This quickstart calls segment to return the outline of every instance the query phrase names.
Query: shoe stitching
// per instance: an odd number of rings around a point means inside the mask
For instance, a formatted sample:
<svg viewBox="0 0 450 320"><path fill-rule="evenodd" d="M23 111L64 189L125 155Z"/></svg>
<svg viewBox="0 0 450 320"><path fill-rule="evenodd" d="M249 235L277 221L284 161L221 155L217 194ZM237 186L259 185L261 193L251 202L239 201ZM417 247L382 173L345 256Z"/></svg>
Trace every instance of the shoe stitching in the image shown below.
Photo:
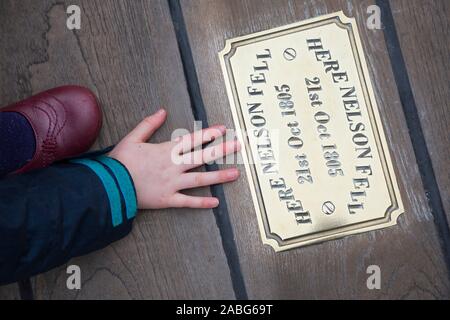
<svg viewBox="0 0 450 320"><path fill-rule="evenodd" d="M65 126L67 122L67 112L65 104L55 96L47 92L45 94L49 97L54 99L56 102L60 104L64 111L64 120L59 129L55 136L57 136L61 133ZM55 113L58 119L58 117L56 111L55 112ZM52 108L54 111L54 107L50 105Z"/></svg>
<svg viewBox="0 0 450 320"><path fill-rule="evenodd" d="M43 108L36 105L32 106L46 114L49 120L49 127L47 131L46 137L43 139L41 148L42 152L43 165L46 166L53 162L55 158L57 146L57 140L55 135L55 131L58 126L58 115L53 106L46 102L41 100L35 100L38 102L45 104L51 110L56 121L53 121L52 116L48 111ZM62 131L59 129L58 134Z"/></svg>
<svg viewBox="0 0 450 320"><path fill-rule="evenodd" d="M36 100L36 101L46 105L53 114L53 116L55 120L53 124L53 126L51 134L54 135L55 133L56 128L58 127L58 123L59 117L57 112L54 107L54 106L47 102L39 99L40 100ZM50 121L52 121L52 119L50 116ZM60 132L61 130L57 131Z"/></svg>
<svg viewBox="0 0 450 320"><path fill-rule="evenodd" d="M57 135L59 135L59 134L65 126L67 121L67 111L66 106L60 99L53 95L47 92L45 94L49 97L50 97L57 101L64 109L65 114L65 118L63 123ZM94 131L98 132L101 128L102 120L102 114L100 111L100 115L98 120L97 121L96 126L96 130ZM98 103L96 96L90 92L88 92L88 94L97 105Z"/></svg>
<svg viewBox="0 0 450 320"><path fill-rule="evenodd" d="M41 151L42 153L42 166L46 166L50 163L51 159L55 157L51 155L55 150L54 145L55 141L56 143L55 139L50 139L52 138L51 131L53 131L52 126L55 127L50 114L44 109L40 107L34 106L33 107L41 111L45 114L46 114L49 120L49 128L47 129L47 133L45 137L42 141Z"/></svg>
<svg viewBox="0 0 450 320"><path fill-rule="evenodd" d="M67 110L65 104L55 96L46 92L44 97L49 97L54 99L58 103L59 103L64 111L64 121L58 127L58 121L60 117L56 111L54 106L47 102L40 99L31 99L32 108L37 109L43 112L47 117L49 121L49 127L47 131L46 137L42 140L42 144L41 148L42 152L42 157L43 165L46 166L54 161L58 144L57 142L57 138L61 133L67 123ZM53 115L50 114L47 110L39 106L35 103L41 103L47 106ZM101 119L97 119L96 129L100 129ZM42 138L36 131L35 133L37 138ZM96 98L91 94L89 94L94 97L95 102Z"/></svg>

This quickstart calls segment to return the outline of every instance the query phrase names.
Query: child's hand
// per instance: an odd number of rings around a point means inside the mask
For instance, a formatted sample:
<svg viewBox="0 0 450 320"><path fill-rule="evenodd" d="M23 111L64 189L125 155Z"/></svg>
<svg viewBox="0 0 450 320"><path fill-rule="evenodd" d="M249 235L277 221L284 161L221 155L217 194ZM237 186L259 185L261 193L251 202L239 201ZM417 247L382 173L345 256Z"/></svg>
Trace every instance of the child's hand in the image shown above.
<svg viewBox="0 0 450 320"><path fill-rule="evenodd" d="M138 208L143 209L150 209L174 207L205 208L215 208L219 203L218 199L213 197L200 197L190 196L180 193L180 190L205 186L233 181L239 177L239 171L235 168L211 172L186 172L207 162L213 161L240 150L240 144L236 141L230 141L214 146L192 151L192 149L224 135L226 130L225 126L218 126L209 128L196 133L181 137L175 141L170 141L158 144L145 143L164 122L167 114L163 109L146 118L132 131L110 152L109 156L116 159L126 166L133 179L137 194Z"/></svg>

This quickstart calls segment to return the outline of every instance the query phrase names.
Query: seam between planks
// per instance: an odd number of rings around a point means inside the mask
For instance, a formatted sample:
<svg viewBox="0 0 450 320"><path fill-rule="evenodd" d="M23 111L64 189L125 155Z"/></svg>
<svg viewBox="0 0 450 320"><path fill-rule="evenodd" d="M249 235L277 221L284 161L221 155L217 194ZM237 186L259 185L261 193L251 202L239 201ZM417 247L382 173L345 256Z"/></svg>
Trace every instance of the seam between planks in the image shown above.
<svg viewBox="0 0 450 320"><path fill-rule="evenodd" d="M201 92L192 52L189 41L183 14L179 0L168 0L170 11L182 63L193 114L195 121L202 121L203 126L208 127L207 116ZM239 258L229 214L223 188L221 185L215 185L210 187L212 195L218 198L220 202L218 207L213 209L215 220L220 233L223 248L226 256L233 288L236 299L241 300L248 298L239 260ZM218 170L218 164L205 165L206 171L213 171Z"/></svg>
<svg viewBox="0 0 450 320"><path fill-rule="evenodd" d="M28 278L29 279L20 280L17 284L19 288L19 292L21 300L34 300L34 296L32 287L31 282L32 281Z"/></svg>
<svg viewBox="0 0 450 320"><path fill-rule="evenodd" d="M398 92L409 131L409 134L417 162L421 178L423 184L430 209L433 215L435 224L438 232L447 268L447 272L450 279L450 231L447 218L443 206L442 198L440 193L423 131L406 66L400 44L391 8L388 0L377 0L376 3L380 8L384 26L383 31L386 44Z"/></svg>

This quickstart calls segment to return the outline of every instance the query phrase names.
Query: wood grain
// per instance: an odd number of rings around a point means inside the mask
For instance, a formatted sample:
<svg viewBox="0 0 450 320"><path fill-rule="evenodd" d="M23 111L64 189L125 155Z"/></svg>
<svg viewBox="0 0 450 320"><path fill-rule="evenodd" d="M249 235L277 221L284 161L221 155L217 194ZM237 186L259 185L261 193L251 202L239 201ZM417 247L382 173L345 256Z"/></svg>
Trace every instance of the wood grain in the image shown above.
<svg viewBox="0 0 450 320"><path fill-rule="evenodd" d="M450 3L445 0L430 0L424 1L416 0L410 1L396 0L390 2L400 43L412 89L431 159L444 207L449 221L450 221L450 93L450 45L449 41L450 35Z"/></svg>
<svg viewBox="0 0 450 320"><path fill-rule="evenodd" d="M2 286L0 286L0 300L20 300L20 296L19 287L17 283L14 283L14 284Z"/></svg>
<svg viewBox="0 0 450 320"><path fill-rule="evenodd" d="M450 294L449 278L433 220L420 179L384 40L383 31L367 29L365 24L368 1L319 1L219 0L215 1L187 0L181 2L185 21L208 118L210 123L223 123L229 126L233 124L217 53L224 48L225 39L283 25L319 15L342 10L349 16L355 16L359 27L382 119L399 179L406 211L399 220L398 226L277 254L270 248L262 245L250 194L245 176L238 182L224 187L235 235L241 265L249 298L306 299L345 298L369 299L448 298ZM380 266L382 275L381 290L368 290L366 286L366 268L372 264Z"/></svg>
<svg viewBox="0 0 450 320"><path fill-rule="evenodd" d="M0 16L2 45L0 49L0 93L1 103L5 104L51 87L70 83L83 85L92 89L98 96L104 111L104 126L95 147L104 147L117 142L145 116L155 111L161 106L165 106L169 113L167 124L154 136L154 141L169 140L172 129L178 128L193 129L193 119L182 68L167 2L158 0L114 1L16 1L1 1ZM36 299L166 299L171 298L228 299L234 297L227 263L214 217L211 210L198 211L185 209L140 212L131 235L105 249L87 256L74 259L68 264L79 264L82 274L82 289L78 291L67 291L65 265L33 279ZM66 28L66 7L70 4L78 4L81 8L81 30L73 32ZM196 194L207 194L208 190L201 190Z"/></svg>

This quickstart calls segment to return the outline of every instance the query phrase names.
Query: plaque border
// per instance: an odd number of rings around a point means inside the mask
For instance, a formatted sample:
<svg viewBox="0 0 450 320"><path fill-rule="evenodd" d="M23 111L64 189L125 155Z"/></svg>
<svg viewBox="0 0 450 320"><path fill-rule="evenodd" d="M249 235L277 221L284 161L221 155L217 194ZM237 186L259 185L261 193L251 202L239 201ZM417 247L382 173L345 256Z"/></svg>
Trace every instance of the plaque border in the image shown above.
<svg viewBox="0 0 450 320"><path fill-rule="evenodd" d="M333 229L287 239L283 239L270 230L266 211L259 186L259 181L248 139L244 139L241 131L237 130L238 139L241 143L245 169L256 213L261 236L263 243L269 245L277 252L292 249L298 247L340 238L351 235L383 228L395 225L399 216L404 213L404 209L398 184L375 97L373 86L369 74L367 64L355 18L346 16L342 11L320 16L295 23L226 40L224 49L218 53L234 122L236 129L246 128L239 105L239 97L235 88L234 76L231 66L230 60L238 47L295 32L333 23L347 31L352 49L353 56L358 72L359 80L362 88L372 130L382 166L385 180L391 201L390 207L386 208L385 215L381 218L369 220Z"/></svg>

